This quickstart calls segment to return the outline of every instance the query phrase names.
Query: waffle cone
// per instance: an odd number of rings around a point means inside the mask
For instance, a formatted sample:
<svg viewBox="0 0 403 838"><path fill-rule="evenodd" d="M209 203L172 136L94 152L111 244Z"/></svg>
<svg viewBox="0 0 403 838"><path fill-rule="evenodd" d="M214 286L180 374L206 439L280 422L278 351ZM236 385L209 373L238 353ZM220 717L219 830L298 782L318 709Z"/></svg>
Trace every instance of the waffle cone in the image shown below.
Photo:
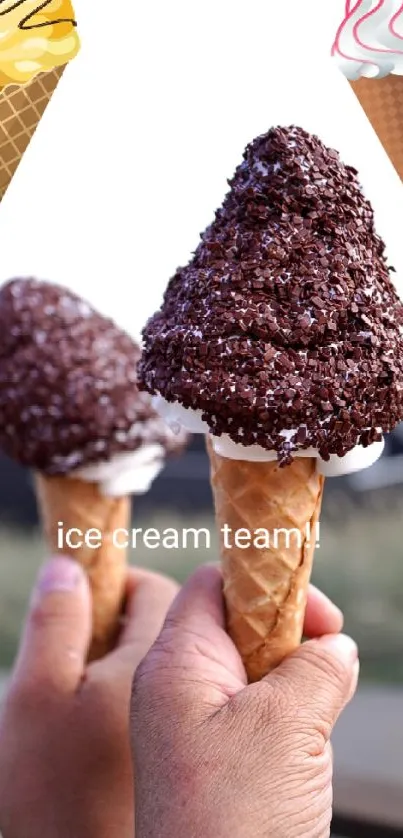
<svg viewBox="0 0 403 838"><path fill-rule="evenodd" d="M65 68L63 65L51 71L37 76L26 86L11 85L0 91L0 199L3 197L39 123Z"/></svg>
<svg viewBox="0 0 403 838"><path fill-rule="evenodd" d="M363 78L350 83L353 89L389 157L396 169L401 179L403 180L403 75L389 75L381 79L367 79Z"/></svg>
<svg viewBox="0 0 403 838"><path fill-rule="evenodd" d="M125 589L127 562L126 551L114 545L111 538L112 532L121 528L128 530L130 518L130 501L128 497L113 498L101 496L97 484L63 477L47 477L39 473L36 477L36 492L45 534L49 548L53 554L60 552L69 555L82 565L88 575L93 599L93 622L92 641L89 656L90 660L98 659L108 652L114 645L119 628ZM100 530L103 536L101 546L96 549L84 545L78 549L71 549L65 544L61 545L58 541L58 522L63 522L64 533L71 528L78 528L83 534L93 528Z"/></svg>
<svg viewBox="0 0 403 838"><path fill-rule="evenodd" d="M300 645L315 545L315 525L318 521L322 499L324 478L316 472L316 458L298 458L289 466L281 468L275 463L237 461L221 457L208 444L212 486L215 504L217 526L221 536L221 555L227 616L227 628L242 657L249 681L257 681L267 674ZM236 547L234 532L241 529L259 537L259 544ZM226 525L232 529L225 544L222 528ZM269 546L264 544L265 536L262 529L270 535ZM311 539L307 539L307 523L311 524ZM285 532L278 532L283 528L289 532L288 544Z"/></svg>

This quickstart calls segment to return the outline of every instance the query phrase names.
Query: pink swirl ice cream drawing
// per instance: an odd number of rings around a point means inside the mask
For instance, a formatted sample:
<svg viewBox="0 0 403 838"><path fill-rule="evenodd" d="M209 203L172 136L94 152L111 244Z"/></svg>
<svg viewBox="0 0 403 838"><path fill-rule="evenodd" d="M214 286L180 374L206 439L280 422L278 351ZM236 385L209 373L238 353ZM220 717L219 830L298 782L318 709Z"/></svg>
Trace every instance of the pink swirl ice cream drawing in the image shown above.
<svg viewBox="0 0 403 838"><path fill-rule="evenodd" d="M403 75L403 0L346 0L345 17L337 31L332 49L332 54L345 76L353 81L361 77L372 78L382 78L390 74Z"/></svg>

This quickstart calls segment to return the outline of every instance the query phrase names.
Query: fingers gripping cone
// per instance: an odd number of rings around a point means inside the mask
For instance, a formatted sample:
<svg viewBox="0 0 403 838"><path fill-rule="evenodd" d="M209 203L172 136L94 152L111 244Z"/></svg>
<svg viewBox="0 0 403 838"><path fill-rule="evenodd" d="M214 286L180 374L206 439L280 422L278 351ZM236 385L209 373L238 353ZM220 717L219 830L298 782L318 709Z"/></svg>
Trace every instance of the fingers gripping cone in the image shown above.
<svg viewBox="0 0 403 838"><path fill-rule="evenodd" d="M100 657L115 645L124 611L131 502L131 495L144 495L164 466L165 455L182 451L188 438L183 432L175 436L155 411L149 396L140 392L135 384L141 347L111 319L102 315L86 300L60 284L25 277L10 280L0 287L0 447L3 452L35 473L38 505L43 521L43 528L51 550L66 552L79 562L87 572L93 595L93 634L90 658Z"/></svg>
<svg viewBox="0 0 403 838"><path fill-rule="evenodd" d="M401 382L403 375L402 303L390 276L386 247L376 231L373 211L355 170L316 136L295 125L273 127L250 142L229 184L230 188L188 264L171 276L160 308L144 327L140 380L149 393L158 394L156 403L167 421L183 423L201 433L209 433L217 453L212 455L211 475L219 529L230 527L229 544L223 533L222 555L228 628L240 652L250 680L257 680L275 666L300 643L323 485L319 472L336 475L369 467L381 454L384 434L396 425L402 414ZM247 530L237 540L233 530ZM372 301L375 287L381 304ZM385 381L385 387L374 386L374 381Z"/></svg>
<svg viewBox="0 0 403 838"><path fill-rule="evenodd" d="M36 77L26 86L11 85L0 91L0 200L2 199L13 177L35 131L58 84L65 68L62 66Z"/></svg>
<svg viewBox="0 0 403 838"><path fill-rule="evenodd" d="M289 466L280 469L275 462L262 463L232 460L216 455L209 440L207 446L210 459L212 485L218 530L221 534L221 552L228 630L243 660L249 681L257 681L278 665L286 655L295 650L301 642L308 587L311 574L315 547L315 525L318 521L322 502L324 479L316 470L316 458L298 458ZM253 541L255 532L262 545L263 530L268 532L270 546L237 547L234 541L234 532L241 529L248 531L249 541ZM226 524L232 532L225 543L222 531ZM308 522L310 527L311 536L308 541Z"/></svg>
<svg viewBox="0 0 403 838"><path fill-rule="evenodd" d="M403 181L403 75L390 75L380 79L370 79L362 78L350 83L353 89L389 157L400 177Z"/></svg>
<svg viewBox="0 0 403 838"><path fill-rule="evenodd" d="M119 629L124 597L127 563L127 551L119 546L119 531L121 527L127 534L130 518L130 497L105 497L100 494L97 484L63 477L48 477L37 473L36 478L36 491L46 539L52 552L61 552L69 555L82 565L88 575L93 601L93 623L92 640L89 656L90 660L99 659L113 648ZM65 542L61 545L58 537L59 522L63 522L63 531L73 530L72 543L83 539L76 531L85 534L98 529L102 533L101 545L97 546L96 532L92 533L92 545L88 546L84 541L78 549L71 548ZM112 538L113 532L117 538Z"/></svg>

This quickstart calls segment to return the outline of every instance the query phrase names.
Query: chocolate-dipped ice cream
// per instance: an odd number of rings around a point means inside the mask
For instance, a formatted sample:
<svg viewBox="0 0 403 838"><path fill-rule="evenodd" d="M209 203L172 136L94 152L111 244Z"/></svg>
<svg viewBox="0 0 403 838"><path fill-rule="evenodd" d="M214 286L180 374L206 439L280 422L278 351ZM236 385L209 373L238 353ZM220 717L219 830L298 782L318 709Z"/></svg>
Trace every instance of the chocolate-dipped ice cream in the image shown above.
<svg viewBox="0 0 403 838"><path fill-rule="evenodd" d="M161 310L150 320L144 331L145 351L139 368L143 387L167 400L202 413L202 418L215 436L226 434L234 443L276 451L281 464L290 463L294 451L314 448L325 461L332 453L341 457L358 445L366 446L382 438L382 431L390 431L403 417L403 307L392 282L383 242L376 233L372 208L362 191L356 170L340 161L339 154L299 127L275 128L248 145L243 160L229 184L230 190L187 267L179 269L168 285Z"/></svg>
<svg viewBox="0 0 403 838"><path fill-rule="evenodd" d="M141 386L156 396L155 405L168 420L207 434L218 531L234 533L239 530L250 543L222 540L221 549L228 630L241 654L249 680L258 680L298 646L301 637L325 475L345 473L370 465L382 453L383 435L403 419L403 306L394 287L383 242L376 233L373 210L361 188L357 171L340 160L339 154L300 127L274 128L249 144L231 182L228 194L187 267L179 269L168 285L161 310L151 318L144 330L145 348L140 366Z"/></svg>

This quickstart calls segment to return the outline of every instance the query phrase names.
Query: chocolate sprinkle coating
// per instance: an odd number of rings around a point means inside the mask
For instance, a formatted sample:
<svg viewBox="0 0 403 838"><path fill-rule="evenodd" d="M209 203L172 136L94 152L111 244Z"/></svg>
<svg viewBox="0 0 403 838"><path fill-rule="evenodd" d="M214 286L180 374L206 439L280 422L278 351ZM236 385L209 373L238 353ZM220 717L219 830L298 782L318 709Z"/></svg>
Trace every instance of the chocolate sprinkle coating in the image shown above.
<svg viewBox="0 0 403 838"><path fill-rule="evenodd" d="M140 387L201 412L213 435L227 434L236 443L276 450L281 466L292 462L292 451L315 447L325 461L332 454L343 456L356 445L368 446L403 419L403 306L390 278L383 242L375 232L373 210L363 193L355 169L342 163L338 153L298 126L276 127L253 141L245 150L243 160L229 184L230 189L211 226L204 233L189 265L179 269L168 285L161 310L150 319L143 332L145 348L139 368Z"/></svg>
<svg viewBox="0 0 403 838"><path fill-rule="evenodd" d="M139 392L136 382L140 348L110 320L103 317L78 296L59 286L33 279L15 279L0 288L0 445L4 452L17 461L49 475L65 474L85 465L109 460L115 454L134 451L145 444L159 443L170 453L183 448L187 435L175 436L152 408L149 394Z"/></svg>

